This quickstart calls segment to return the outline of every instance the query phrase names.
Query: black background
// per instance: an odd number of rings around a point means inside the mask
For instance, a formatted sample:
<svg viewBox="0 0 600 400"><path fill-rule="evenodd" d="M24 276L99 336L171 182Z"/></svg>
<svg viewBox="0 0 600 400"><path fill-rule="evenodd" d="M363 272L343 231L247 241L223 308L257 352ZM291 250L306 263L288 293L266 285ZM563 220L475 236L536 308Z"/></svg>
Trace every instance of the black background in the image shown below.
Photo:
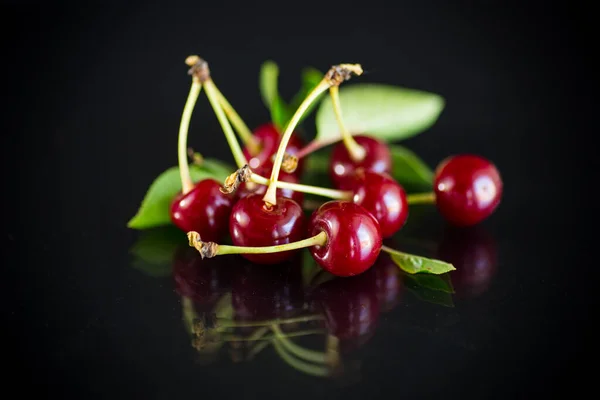
<svg viewBox="0 0 600 400"><path fill-rule="evenodd" d="M580 223L591 205L586 199L592 162L586 151L595 111L588 17L589 11L533 2L399 1L386 8L365 4L323 3L319 5L288 3L275 7L197 2L190 5L126 4L98 7L80 4L47 5L9 2L2 6L3 89L2 138L6 205L3 323L12 373L28 383L21 388L89 398L172 398L185 395L232 398L283 397L345 398L399 396L410 398L513 398L561 390L573 395L589 383L580 362L591 352L589 274L594 266L586 261ZM170 280L152 279L131 268L129 249L138 233L125 228L153 178L176 162L175 137L189 82L183 59L197 53L209 61L214 80L251 127L269 118L258 94L258 70L264 60L273 59L281 66L280 91L289 98L298 87L300 68L310 65L322 70L341 62L360 62L367 71L360 82L382 82L437 92L448 102L436 126L405 143L432 166L449 154L473 151L496 162L505 181L505 194L499 210L484 225L500 246L499 271L492 288L476 301L458 303L451 311L413 304L388 315L360 356L366 366L361 383L348 387L312 380L286 368L271 354L247 366L221 362L206 369L193 365ZM195 111L189 144L210 157L231 157L206 99L202 96ZM434 238L442 228L442 221L434 216L419 231Z"/></svg>

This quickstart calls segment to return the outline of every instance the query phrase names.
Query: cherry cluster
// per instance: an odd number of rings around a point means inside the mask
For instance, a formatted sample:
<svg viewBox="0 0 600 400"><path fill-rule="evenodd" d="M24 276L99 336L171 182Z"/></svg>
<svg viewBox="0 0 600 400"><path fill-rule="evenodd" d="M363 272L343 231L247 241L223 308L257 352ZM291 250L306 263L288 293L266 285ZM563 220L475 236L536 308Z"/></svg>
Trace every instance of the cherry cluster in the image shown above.
<svg viewBox="0 0 600 400"><path fill-rule="evenodd" d="M408 196L401 184L392 177L392 158L387 143L365 133L352 135L344 126L338 91L340 84L356 75L363 74L359 64L341 64L332 67L301 104L282 133L272 124L262 125L251 133L213 82L206 62L195 55L185 60L191 68L192 86L182 117L179 140L179 162L183 191L172 201L171 218L174 224L188 234L190 245L196 248L204 258L228 254L240 254L252 262L260 264L277 264L289 259L301 248L306 248L322 268L336 276L351 276L361 274L374 265L381 251L389 251L382 241L398 232L408 220L409 205L426 202L435 203L441 215L454 225L465 226L477 224L491 214L499 204L502 193L502 180L495 166L485 158L468 154L452 156L441 162L434 172L433 193ZM224 183L209 178L192 184L187 167L186 140L192 109L203 86L222 127L239 169L230 175ZM329 174L333 188L326 188L301 184L304 169L304 158L318 148L306 145L295 131L298 122L312 102L328 89L340 129L340 140L333 145L329 166ZM307 218L303 209L305 192L330 198L322 204ZM242 150L229 122L234 124L245 145ZM229 234L233 245L218 245Z"/></svg>

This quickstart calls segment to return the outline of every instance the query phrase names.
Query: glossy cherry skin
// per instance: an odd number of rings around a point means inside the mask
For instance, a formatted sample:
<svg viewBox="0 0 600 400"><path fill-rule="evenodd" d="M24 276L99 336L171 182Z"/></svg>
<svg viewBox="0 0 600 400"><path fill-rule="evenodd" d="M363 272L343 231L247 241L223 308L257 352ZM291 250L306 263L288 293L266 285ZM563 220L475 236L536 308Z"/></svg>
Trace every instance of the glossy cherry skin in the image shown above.
<svg viewBox="0 0 600 400"><path fill-rule="evenodd" d="M273 164L273 157L277 152L281 139L281 134L272 123L269 123L258 126L253 132L253 136L259 144L260 148L260 152L252 157L248 148L244 147L243 151L244 155L248 161L250 168L254 170L261 168L266 169L270 171ZM286 148L286 152L293 155L297 153L304 145L303 141L296 134L292 133L289 140ZM300 174L303 167L302 161L299 160L298 166L294 174Z"/></svg>
<svg viewBox="0 0 600 400"><path fill-rule="evenodd" d="M361 161L357 163L351 158L342 140L333 147L329 169L329 174L334 187L343 190L351 190L353 182L353 174L357 168L362 168L366 170L381 173L390 173L392 166L391 154L387 144L372 137L362 135L353 136L357 143L363 147L366 152L365 158Z"/></svg>
<svg viewBox="0 0 600 400"><path fill-rule="evenodd" d="M232 302L236 320L251 321L265 320L290 317L301 311L304 303L304 292L302 276L302 267L301 258L297 254L291 259L274 267L252 264L248 263L237 269L233 277L231 286Z"/></svg>
<svg viewBox="0 0 600 400"><path fill-rule="evenodd" d="M196 183L193 189L184 195L180 193L176 196L171 205L170 212L172 222L180 229L185 232L196 231L200 234L202 240L217 242L221 240L227 233L228 222L234 201L234 196L224 194L220 192L221 183L213 179L206 179Z"/></svg>
<svg viewBox="0 0 600 400"><path fill-rule="evenodd" d="M382 242L381 230L377 221L370 213L361 206L348 201L330 201L321 205L318 209L314 211L309 221L309 236L314 236L323 231L327 233L327 243L322 246L313 246L308 249L316 261L321 267L333 275L346 277L361 274L374 264L381 250Z"/></svg>
<svg viewBox="0 0 600 400"><path fill-rule="evenodd" d="M324 315L326 328L333 335L340 339L341 348L345 351L354 350L362 345L372 336L376 329L380 314L380 303L378 295L377 274L372 270L368 270L362 275L346 278L335 278L320 284L311 295L311 301L313 308Z"/></svg>
<svg viewBox="0 0 600 400"><path fill-rule="evenodd" d="M480 222L492 214L497 207L501 200L503 189L503 183L500 175L495 165L485 158L475 155L465 154L450 157L441 162L436 169L434 176L434 188L437 208L445 219L456 226L470 226Z"/></svg>
<svg viewBox="0 0 600 400"><path fill-rule="evenodd" d="M491 235L479 226L463 228L449 226L445 230L437 252L437 258L453 264L456 270L451 272L450 276L457 298L474 298L484 293L489 287L492 280L496 274L497 266L497 250L495 241Z"/></svg>
<svg viewBox="0 0 600 400"><path fill-rule="evenodd" d="M228 290L230 282L229 274L230 270L221 257L217 257L209 259L202 259L198 252L193 248L188 246L177 249L175 253L172 266L172 272L175 283L175 287L176 293L183 297L187 297L193 300L195 307L198 311L210 311L222 294Z"/></svg>
<svg viewBox="0 0 600 400"><path fill-rule="evenodd" d="M267 189L267 185L261 185L250 182L251 183L242 183L237 190L236 193L238 199L245 197L250 194L255 193L260 195L264 195ZM290 190L291 189L278 188L275 195L290 198L296 201L300 205L302 205L304 200L304 193L302 192ZM300 183L299 177L295 174L285 173L284 171L280 171L278 179L280 181L292 183ZM260 167L259 170L255 172L264 177L270 177L271 171Z"/></svg>
<svg viewBox="0 0 600 400"><path fill-rule="evenodd" d="M279 245L297 241L304 239L305 229L305 217L302 208L292 199L277 196L277 204L268 208L262 199L263 195L251 194L239 200L234 206L229 221L229 229L233 244L237 246L256 247ZM248 260L261 264L275 264L286 260L295 254L298 250L291 250L282 252L259 254L241 254Z"/></svg>
<svg viewBox="0 0 600 400"><path fill-rule="evenodd" d="M374 272L376 278L377 294L381 312L388 312L395 308L400 303L403 290L403 285L398 266L393 262L388 254L381 253L376 262L367 273Z"/></svg>
<svg viewBox="0 0 600 400"><path fill-rule="evenodd" d="M387 238L393 235L403 227L408 217L408 212L409 208L407 203L406 194L402 186L390 176L385 173L379 173L365 170L361 168L355 171L354 182L354 191L353 202L363 207L373 215L379 223L381 229L382 237Z"/></svg>

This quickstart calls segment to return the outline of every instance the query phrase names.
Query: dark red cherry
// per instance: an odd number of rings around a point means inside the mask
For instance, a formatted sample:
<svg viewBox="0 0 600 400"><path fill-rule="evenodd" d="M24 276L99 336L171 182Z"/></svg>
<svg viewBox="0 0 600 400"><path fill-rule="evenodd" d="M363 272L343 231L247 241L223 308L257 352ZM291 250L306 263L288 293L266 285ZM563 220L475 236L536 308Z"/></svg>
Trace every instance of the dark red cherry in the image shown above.
<svg viewBox="0 0 600 400"><path fill-rule="evenodd" d="M388 254L381 253L376 262L367 273L374 272L376 277L377 293L381 311L386 312L390 311L393 309L400 303L402 294L403 285L398 266L393 262Z"/></svg>
<svg viewBox="0 0 600 400"><path fill-rule="evenodd" d="M254 193L263 196L267 189L267 185L261 185L251 182L249 183L242 183L239 187L236 192L238 199ZM277 188L277 196L285 197L293 199L300 205L302 205L304 200L304 193L302 192L290 190L291 189ZM280 171L278 179L280 181L292 183L300 183L299 177L295 174L285 173L284 171ZM272 171L260 167L258 171L254 170L257 174L269 178Z"/></svg>
<svg viewBox="0 0 600 400"><path fill-rule="evenodd" d="M375 332L380 313L380 304L376 279L376 274L370 270L358 276L346 278L336 278L325 282L319 285L312 294L311 303L315 304L313 308L323 313L328 331L333 335L339 338L342 349L346 351L356 349L365 343Z"/></svg>
<svg viewBox="0 0 600 400"><path fill-rule="evenodd" d="M457 297L466 298L477 297L487 290L496 273L497 265L497 251L495 239L479 226L465 228L449 227L445 230L437 252L437 258L453 264L456 270L451 272L450 277Z"/></svg>
<svg viewBox="0 0 600 400"><path fill-rule="evenodd" d="M265 320L290 317L301 311L304 303L304 292L302 276L302 265L300 257L295 257L275 267L252 264L248 264L238 269L233 277L231 289L232 297L232 303L236 320L250 321Z"/></svg>
<svg viewBox="0 0 600 400"><path fill-rule="evenodd" d="M239 200L234 206L229 221L230 235L235 246L257 247L279 245L297 241L304 239L305 227L305 219L303 211L299 204L291 199L283 197L277 197L277 204L267 207L262 199L263 195L251 194ZM241 254L248 260L261 264L275 264L288 259L295 254L298 250L291 250L282 252L261 254Z"/></svg>
<svg viewBox="0 0 600 400"><path fill-rule="evenodd" d="M379 223L381 229L382 237L387 238L391 236L401 229L407 220L408 214L408 206L405 192L402 186L390 176L385 173L380 173L369 171L359 168L354 175L354 193L353 202L364 207L368 211L376 218Z"/></svg>
<svg viewBox="0 0 600 400"><path fill-rule="evenodd" d="M374 264L380 252L382 245L381 230L377 221L370 213L361 206L348 201L330 201L321 205L312 215L309 222L309 236L316 235L323 231L327 233L327 243L322 246L313 246L308 249L320 266L327 271L336 276L351 276L361 274Z"/></svg>
<svg viewBox="0 0 600 400"><path fill-rule="evenodd" d="M253 156L247 147L244 147L243 152L251 169L255 170L261 167L270 171L273 164L273 158L277 152L281 139L281 134L272 123L268 123L259 126L253 131L253 136L259 144L260 148L260 152ZM293 155L297 153L304 145L303 141L293 132L286 148L286 152ZM298 166L294 174L299 174L303 166L300 160Z"/></svg>
<svg viewBox="0 0 600 400"><path fill-rule="evenodd" d="M220 257L206 259L202 259L197 251L193 248L188 246L177 249L175 253L172 268L173 277L175 282L175 290L180 296L187 297L193 300L198 311L209 311L215 304L221 295L227 291L229 287L229 270Z"/></svg>
<svg viewBox="0 0 600 400"><path fill-rule="evenodd" d="M362 135L358 135L353 137L357 143L363 147L366 152L365 158L360 162L353 161L343 142L341 141L335 145L332 152L329 173L334 187L343 190L351 190L353 175L356 169L361 167L368 171L383 173L387 173L391 172L392 165L391 154L387 144L372 137Z"/></svg>
<svg viewBox="0 0 600 400"><path fill-rule="evenodd" d="M465 154L450 157L441 162L436 169L434 177L434 188L437 208L447 221L458 226L467 226L477 224L492 214L500 202L503 190L503 185L501 177L497 169L488 159L475 155Z"/></svg>
<svg viewBox="0 0 600 400"><path fill-rule="evenodd" d="M184 195L180 193L176 196L171 205L170 213L172 222L184 232L197 231L200 235L203 241L210 241L217 242L223 238L227 233L228 221L234 201L234 196L224 194L220 192L221 183L213 179L206 179L196 183L193 189Z"/></svg>

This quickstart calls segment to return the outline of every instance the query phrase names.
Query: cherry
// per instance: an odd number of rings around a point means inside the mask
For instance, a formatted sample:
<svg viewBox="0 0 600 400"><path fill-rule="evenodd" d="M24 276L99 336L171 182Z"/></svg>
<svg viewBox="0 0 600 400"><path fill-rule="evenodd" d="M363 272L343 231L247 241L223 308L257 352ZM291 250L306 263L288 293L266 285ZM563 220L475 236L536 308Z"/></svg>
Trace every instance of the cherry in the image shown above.
<svg viewBox="0 0 600 400"><path fill-rule="evenodd" d="M238 199L245 197L250 194L255 193L263 196L267 189L267 186L254 183L247 183L245 182L240 184L236 192ZM277 188L277 196L290 198L296 201L300 205L302 205L304 200L304 196L303 192L293 190L285 188ZM281 171L278 180L281 181L298 184L299 180L298 175L294 173L288 173ZM269 176L271 172L263 167L253 171L262 176Z"/></svg>
<svg viewBox="0 0 600 400"><path fill-rule="evenodd" d="M281 139L281 135L273 123L267 123L256 128L253 133L253 137L260 147L260 151L257 155L252 156L248 147L243 148L243 153L252 169L256 172L259 168L270 172L273 165L273 157L277 152ZM303 148L304 144L297 134L292 133L286 149L287 154L295 155ZM302 170L302 160L298 160L298 165L294 173L299 176Z"/></svg>
<svg viewBox="0 0 600 400"><path fill-rule="evenodd" d="M203 240L210 241L217 241L226 235L227 231L227 223L234 202L233 196L224 194L219 189L222 185L217 181L213 179L205 179L195 184L193 188L185 194L179 193L172 202L170 210L171 220L177 227L185 232L192 231L197 231Z"/></svg>
<svg viewBox="0 0 600 400"><path fill-rule="evenodd" d="M232 305L234 309L236 320L251 321L266 320L291 317L295 313L301 310L304 302L304 293L302 275L302 265L298 256L293 258L277 267L249 264L245 265L236 272L232 280Z"/></svg>
<svg viewBox="0 0 600 400"><path fill-rule="evenodd" d="M391 236L401 229L408 217L408 207L406 194L402 186L390 176L385 173L378 173L360 168L355 171L353 179L354 192L353 201L354 203L362 206L374 216L379 223L381 229L382 237L387 238Z"/></svg>
<svg viewBox="0 0 600 400"><path fill-rule="evenodd" d="M302 208L294 200L279 196L275 205L267 206L260 194L251 194L239 200L234 206L229 221L229 229L232 240L236 246L255 247L281 245L297 241L303 238L305 218ZM272 253L256 254L241 254L249 260L261 264L275 264L290 258L297 251L290 250Z"/></svg>
<svg viewBox="0 0 600 400"><path fill-rule="evenodd" d="M330 201L321 205L312 215L309 222L309 235L314 236L324 231L328 237L325 245L316 245L309 248L310 252L320 266L327 271L336 276L351 276L361 274L374 264L380 252L382 244L381 230L379 224L372 214L361 206L348 201Z"/></svg>
<svg viewBox="0 0 600 400"><path fill-rule="evenodd" d="M334 187L343 190L348 190L352 189L352 175L357 168L361 167L368 171L383 173L387 173L391 172L392 163L390 150L385 143L369 136L359 135L353 137L357 144L361 146L365 152L365 156L362 161L358 162L353 160L344 143L340 142L333 148L329 172Z"/></svg>
<svg viewBox="0 0 600 400"><path fill-rule="evenodd" d="M367 273L374 271L376 276L377 294L380 306L381 312L387 312L392 310L400 303L403 286L398 266L393 262L388 254L380 254L376 262Z"/></svg>
<svg viewBox="0 0 600 400"><path fill-rule="evenodd" d="M480 156L468 154L463 154L450 157L441 162L435 170L434 179L434 188L436 205L440 213L451 223L458 226L467 226L477 224L492 214L500 202L503 190L503 185L501 177L496 167L488 160Z"/></svg>
<svg viewBox="0 0 600 400"><path fill-rule="evenodd" d="M228 290L229 284L229 270L224 264L221 259L207 259L203 260L198 253L198 252L188 246L182 248L178 248L174 256L172 270L176 291L180 296L187 297L193 300L197 308L204 311L209 311L215 304L224 292Z"/></svg>
<svg viewBox="0 0 600 400"><path fill-rule="evenodd" d="M458 228L450 226L445 230L436 255L442 260L452 263L457 269L451 273L451 279L457 297L468 298L477 297L487 290L496 273L497 261L497 252L495 240L484 230L479 227Z"/></svg>
<svg viewBox="0 0 600 400"><path fill-rule="evenodd" d="M343 351L353 350L364 344L375 332L380 313L380 302L378 296L377 275L374 270L370 270L361 275L347 278L335 278L319 284L312 294L311 298L314 308L324 313L326 326L330 333L338 337Z"/></svg>

